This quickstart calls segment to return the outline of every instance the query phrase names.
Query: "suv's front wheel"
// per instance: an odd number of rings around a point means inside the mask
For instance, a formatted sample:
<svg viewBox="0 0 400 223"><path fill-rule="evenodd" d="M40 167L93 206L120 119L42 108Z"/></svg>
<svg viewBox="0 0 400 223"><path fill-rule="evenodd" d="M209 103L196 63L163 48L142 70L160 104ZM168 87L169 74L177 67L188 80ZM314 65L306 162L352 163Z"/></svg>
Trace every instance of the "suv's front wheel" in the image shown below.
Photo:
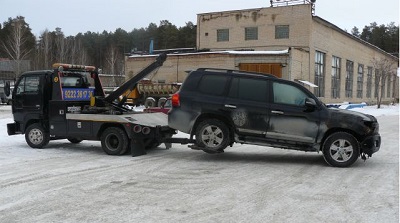
<svg viewBox="0 0 400 223"><path fill-rule="evenodd" d="M337 132L330 135L325 141L323 145L323 155L326 162L332 166L337 167L347 167L353 164L357 160L360 153L359 150L359 144L356 138L352 135L348 133L344 132Z"/></svg>
<svg viewBox="0 0 400 223"><path fill-rule="evenodd" d="M225 123L219 120L215 119L208 119L201 122L197 127L195 132L196 134L196 144L203 149L203 151L210 153L218 153L223 151L229 144L229 130Z"/></svg>

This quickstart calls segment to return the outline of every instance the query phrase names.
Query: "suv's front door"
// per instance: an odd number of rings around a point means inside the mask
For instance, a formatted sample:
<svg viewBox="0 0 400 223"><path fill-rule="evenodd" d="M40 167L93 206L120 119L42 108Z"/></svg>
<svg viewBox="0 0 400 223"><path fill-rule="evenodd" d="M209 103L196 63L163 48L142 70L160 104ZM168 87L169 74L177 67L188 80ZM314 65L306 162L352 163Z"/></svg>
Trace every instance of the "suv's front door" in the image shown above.
<svg viewBox="0 0 400 223"><path fill-rule="evenodd" d="M266 138L273 140L282 140L296 143L311 144L315 143L317 136L320 123L319 113L318 110L307 110L305 103L306 98L311 97L309 92L294 84L283 82L274 81L271 83L272 87L272 100L270 106L270 119Z"/></svg>
<svg viewBox="0 0 400 223"><path fill-rule="evenodd" d="M236 131L239 135L262 137L266 134L268 123L268 105L267 101L268 97L268 84L267 80L255 78L233 77L230 86L229 92L225 100L224 105L227 115L234 123Z"/></svg>

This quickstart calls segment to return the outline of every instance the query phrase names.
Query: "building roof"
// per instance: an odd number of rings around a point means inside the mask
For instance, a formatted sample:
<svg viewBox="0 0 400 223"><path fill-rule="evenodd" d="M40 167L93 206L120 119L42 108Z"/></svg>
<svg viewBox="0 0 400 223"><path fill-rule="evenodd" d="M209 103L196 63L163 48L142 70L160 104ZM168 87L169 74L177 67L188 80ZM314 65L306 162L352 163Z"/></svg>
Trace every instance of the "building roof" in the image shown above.
<svg viewBox="0 0 400 223"><path fill-rule="evenodd" d="M397 60L400 59L395 56L370 43L366 41L362 40L362 39L347 32L337 26L322 18L318 16L312 16L312 18L314 21L326 26L337 31L358 42L362 44L375 50L379 51L384 54Z"/></svg>
<svg viewBox="0 0 400 223"><path fill-rule="evenodd" d="M286 50L281 50L271 51L273 50L265 51L235 51L231 50L225 51L210 51L204 52L184 53L177 53L167 54L173 56L175 56L173 55L180 56L198 55L215 54L234 55L285 55L289 54L289 49L284 49ZM153 55L133 55L128 57L131 58L136 58L151 57L155 57L159 55L155 54Z"/></svg>

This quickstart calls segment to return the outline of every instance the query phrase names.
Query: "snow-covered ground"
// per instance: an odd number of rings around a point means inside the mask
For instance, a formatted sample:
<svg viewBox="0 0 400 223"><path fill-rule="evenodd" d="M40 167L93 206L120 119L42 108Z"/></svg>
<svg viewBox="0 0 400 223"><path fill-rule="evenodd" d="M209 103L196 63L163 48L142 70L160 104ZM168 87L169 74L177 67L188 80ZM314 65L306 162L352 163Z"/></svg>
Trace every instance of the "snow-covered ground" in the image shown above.
<svg viewBox="0 0 400 223"><path fill-rule="evenodd" d="M101 149L99 142L85 141L77 145L70 144L67 140L51 141L46 149L31 149L25 142L24 135L8 136L6 130L6 124L12 121L10 106L0 105L0 222L178 222L395 222L399 222L399 106L384 106L381 110L374 107L359 108L354 110L374 115L378 118L382 140L381 149L371 158L366 161L358 160L352 167L343 169L328 167L320 154L285 150L249 145L236 145L222 154L212 155L188 149L186 145L175 145L168 151L161 146L144 156L136 157L126 156L108 156Z"/></svg>

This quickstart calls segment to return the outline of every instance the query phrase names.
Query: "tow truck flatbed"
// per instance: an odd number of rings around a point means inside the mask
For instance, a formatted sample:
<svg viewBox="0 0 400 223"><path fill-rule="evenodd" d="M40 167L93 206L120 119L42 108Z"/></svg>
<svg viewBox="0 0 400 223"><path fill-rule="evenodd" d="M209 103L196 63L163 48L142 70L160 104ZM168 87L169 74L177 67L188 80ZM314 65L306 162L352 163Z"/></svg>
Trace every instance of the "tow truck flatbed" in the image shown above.
<svg viewBox="0 0 400 223"><path fill-rule="evenodd" d="M54 70L31 71L22 74L16 83L13 92L13 98L12 109L15 122L7 124L8 135L25 134L26 143L33 148L42 148L48 144L51 139L67 139L73 143L78 143L83 140L96 140L101 141L102 148L108 155L123 155L129 148L133 156L146 154L145 149L156 147L164 142L167 148L171 148L171 143L189 143L190 139L171 139L176 132L168 126L168 115L161 113L155 113L133 112L126 104L126 92L134 89L140 80L162 65L166 58L166 54L160 54L156 60L108 95L105 95L96 67L92 66L77 65L58 63L53 65ZM94 82L94 88L87 79L92 78Z"/></svg>

